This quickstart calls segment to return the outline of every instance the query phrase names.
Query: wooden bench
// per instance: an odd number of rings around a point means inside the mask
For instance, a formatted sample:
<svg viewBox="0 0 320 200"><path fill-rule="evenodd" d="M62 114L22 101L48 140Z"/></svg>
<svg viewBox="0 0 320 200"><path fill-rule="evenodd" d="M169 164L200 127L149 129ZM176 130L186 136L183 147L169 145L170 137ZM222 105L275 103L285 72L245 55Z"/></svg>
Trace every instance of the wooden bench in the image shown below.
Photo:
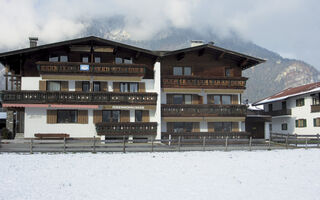
<svg viewBox="0 0 320 200"><path fill-rule="evenodd" d="M36 137L40 139L58 139L69 138L69 134L63 133L36 133L35 136Z"/></svg>

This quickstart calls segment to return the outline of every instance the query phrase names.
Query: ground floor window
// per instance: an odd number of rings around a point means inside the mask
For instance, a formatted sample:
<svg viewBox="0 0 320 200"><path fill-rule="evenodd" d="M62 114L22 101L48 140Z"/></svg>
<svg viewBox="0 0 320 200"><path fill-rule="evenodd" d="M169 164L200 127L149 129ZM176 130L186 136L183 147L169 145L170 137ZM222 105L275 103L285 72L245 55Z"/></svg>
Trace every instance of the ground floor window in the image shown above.
<svg viewBox="0 0 320 200"><path fill-rule="evenodd" d="M313 119L314 121L314 127L320 127L320 118L315 118Z"/></svg>
<svg viewBox="0 0 320 200"><path fill-rule="evenodd" d="M285 123L281 124L281 129L283 130L287 130L288 129L287 124L288 123Z"/></svg>
<svg viewBox="0 0 320 200"><path fill-rule="evenodd" d="M307 120L305 119L299 119L295 121L295 122L297 128L307 127Z"/></svg>
<svg viewBox="0 0 320 200"><path fill-rule="evenodd" d="M77 118L78 120L77 114L78 116L78 111L76 110L58 110L57 113L57 123L77 123Z"/></svg>
<svg viewBox="0 0 320 200"><path fill-rule="evenodd" d="M116 110L103 110L102 113L102 121L105 122L120 122L120 111Z"/></svg>
<svg viewBox="0 0 320 200"><path fill-rule="evenodd" d="M217 132L231 132L232 130L232 122L213 122L214 131Z"/></svg>

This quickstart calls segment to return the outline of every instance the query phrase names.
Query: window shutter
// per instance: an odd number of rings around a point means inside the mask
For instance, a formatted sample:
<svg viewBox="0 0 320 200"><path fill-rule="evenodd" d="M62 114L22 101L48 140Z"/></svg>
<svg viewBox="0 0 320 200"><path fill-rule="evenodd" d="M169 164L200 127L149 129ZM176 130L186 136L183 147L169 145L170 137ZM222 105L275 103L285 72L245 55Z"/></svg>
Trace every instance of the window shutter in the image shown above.
<svg viewBox="0 0 320 200"><path fill-rule="evenodd" d="M316 127L316 118L314 118L313 121L313 126Z"/></svg>
<svg viewBox="0 0 320 200"><path fill-rule="evenodd" d="M198 122L194 122L193 125L193 132L200 132L200 123Z"/></svg>
<svg viewBox="0 0 320 200"><path fill-rule="evenodd" d="M214 123L210 122L208 122L208 132L214 132Z"/></svg>
<svg viewBox="0 0 320 200"><path fill-rule="evenodd" d="M79 110L78 113L78 123L81 124L88 124L88 110Z"/></svg>
<svg viewBox="0 0 320 200"><path fill-rule="evenodd" d="M93 113L93 123L98 123L102 122L102 110L94 110Z"/></svg>
<svg viewBox="0 0 320 200"><path fill-rule="evenodd" d="M149 110L143 110L142 113L142 122L150 122Z"/></svg>
<svg viewBox="0 0 320 200"><path fill-rule="evenodd" d="M120 122L130 122L130 111L128 110L122 110L120 116Z"/></svg>
<svg viewBox="0 0 320 200"><path fill-rule="evenodd" d="M298 120L295 120L295 126L298 127L299 125L298 124Z"/></svg>
<svg viewBox="0 0 320 200"><path fill-rule="evenodd" d="M239 130L239 123L237 122L232 122L232 132L238 132Z"/></svg>
<svg viewBox="0 0 320 200"><path fill-rule="evenodd" d="M52 124L57 123L57 110L47 110L47 122L48 124Z"/></svg>
<svg viewBox="0 0 320 200"><path fill-rule="evenodd" d="M238 95L232 95L231 98L231 102L232 100L231 104L235 105L238 104Z"/></svg>
<svg viewBox="0 0 320 200"><path fill-rule="evenodd" d="M61 91L68 91L69 90L68 85L68 81L61 81Z"/></svg>
<svg viewBox="0 0 320 200"><path fill-rule="evenodd" d="M199 104L199 100L198 95L194 94L192 96L192 104Z"/></svg>
<svg viewBox="0 0 320 200"><path fill-rule="evenodd" d="M39 90L42 91L46 91L46 81L44 81L40 80L39 83Z"/></svg>
<svg viewBox="0 0 320 200"><path fill-rule="evenodd" d="M113 82L113 91L116 92L120 92L120 83L118 82Z"/></svg>
<svg viewBox="0 0 320 200"><path fill-rule="evenodd" d="M100 82L101 91L103 92L107 92L108 90L108 82Z"/></svg>
<svg viewBox="0 0 320 200"><path fill-rule="evenodd" d="M145 92L145 83L144 82L140 82L139 85L139 92Z"/></svg>
<svg viewBox="0 0 320 200"><path fill-rule="evenodd" d="M79 92L82 91L82 82L80 81L75 81L75 91Z"/></svg>
<svg viewBox="0 0 320 200"><path fill-rule="evenodd" d="M304 120L303 118L303 127L306 127L307 126L306 122L307 123L305 118Z"/></svg>

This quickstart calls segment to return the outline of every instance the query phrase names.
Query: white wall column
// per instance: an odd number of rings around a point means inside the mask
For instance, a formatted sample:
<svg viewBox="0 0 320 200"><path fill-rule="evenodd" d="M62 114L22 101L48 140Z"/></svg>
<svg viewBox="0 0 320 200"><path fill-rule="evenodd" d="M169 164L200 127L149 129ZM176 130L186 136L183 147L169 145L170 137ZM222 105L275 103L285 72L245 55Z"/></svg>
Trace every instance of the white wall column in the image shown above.
<svg viewBox="0 0 320 200"><path fill-rule="evenodd" d="M161 139L161 67L160 62L156 62L154 66L154 88L157 94L157 103L156 108L155 117L157 124L157 132L156 139Z"/></svg>
<svg viewBox="0 0 320 200"><path fill-rule="evenodd" d="M265 122L264 125L265 135L265 139L270 139L270 127L269 129L270 125L270 122Z"/></svg>

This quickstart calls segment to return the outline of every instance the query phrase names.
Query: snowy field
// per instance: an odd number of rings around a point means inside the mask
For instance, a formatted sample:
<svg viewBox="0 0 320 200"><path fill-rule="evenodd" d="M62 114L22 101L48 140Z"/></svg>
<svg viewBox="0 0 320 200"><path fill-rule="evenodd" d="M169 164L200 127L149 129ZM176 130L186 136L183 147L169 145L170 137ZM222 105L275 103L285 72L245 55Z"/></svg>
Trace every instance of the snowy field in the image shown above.
<svg viewBox="0 0 320 200"><path fill-rule="evenodd" d="M320 149L281 150L267 151L197 152L153 153L131 153L123 154L119 153L97 154L36 154L32 155L12 154L0 154L0 199L17 200L78 200L82 199L91 200L101 199L108 200L123 199L127 200L140 199L164 199L177 200L222 199L226 200L233 199L249 200L298 199L308 200L320 198Z"/></svg>

